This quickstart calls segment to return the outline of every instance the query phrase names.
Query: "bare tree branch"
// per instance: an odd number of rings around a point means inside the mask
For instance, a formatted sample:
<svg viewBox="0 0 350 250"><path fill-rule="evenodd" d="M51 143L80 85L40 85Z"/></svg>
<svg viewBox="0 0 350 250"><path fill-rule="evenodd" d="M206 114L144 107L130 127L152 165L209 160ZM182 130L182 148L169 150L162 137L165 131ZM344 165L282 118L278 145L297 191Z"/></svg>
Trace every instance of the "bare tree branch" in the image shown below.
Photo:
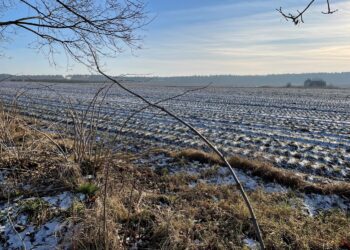
<svg viewBox="0 0 350 250"><path fill-rule="evenodd" d="M304 17L304 15L316 1L317 0L311 0L302 11L297 10L297 14L288 13L288 14L283 11L282 7L281 7L278 9L276 9L287 21L290 20L296 25L301 24L299 23L304 23L303 15ZM331 8L330 1L328 0L326 0L327 4L327 12L321 12L324 14L332 14L338 11L337 9L333 10Z"/></svg>
<svg viewBox="0 0 350 250"><path fill-rule="evenodd" d="M239 179L234 170L228 161L219 149L207 138L195 128L190 124L178 116L162 106L151 102L147 99L141 95L131 90L125 86L115 79L104 73L101 69L99 65L97 54L91 46L89 46L90 51L95 63L96 69L99 73L128 93L136 97L144 102L149 106L157 109L163 112L171 117L188 128L204 142L211 149L216 153L225 164L225 165L229 170L234 179L241 194L249 211L256 233L256 235L259 241L261 249L265 249L264 241L263 240L262 235L259 224L256 217L254 210L246 193Z"/></svg>
<svg viewBox="0 0 350 250"><path fill-rule="evenodd" d="M327 9L328 7L327 12L321 12L324 14L332 14L338 11L338 9L332 10L331 9L330 2L331 1L327 0Z"/></svg>
<svg viewBox="0 0 350 250"><path fill-rule="evenodd" d="M118 132L113 140L113 142L116 142L119 135L121 135L121 134L123 130L133 117L151 107L153 106L151 105L147 105L135 111L132 114L127 117L121 126ZM192 89L185 91L177 95L172 96L167 98L165 98L154 103L152 103L156 105L167 101L173 100L180 97L185 95L191 92L194 92L208 88L213 83L210 83L206 85L205 86Z"/></svg>
<svg viewBox="0 0 350 250"><path fill-rule="evenodd" d="M90 67L89 50L86 41L93 45L99 55L113 57L123 50L125 46L133 49L140 47L139 42L142 38L135 32L148 23L148 19L144 4L137 0L54 0L50 1L42 0L20 0L16 3L16 7L25 6L29 12L28 16L9 20L0 20L0 37L7 37L11 28L19 28L34 34L37 38L35 44L37 49L41 50L46 49L48 56L53 57L53 55L63 49L68 55L76 61Z"/></svg>

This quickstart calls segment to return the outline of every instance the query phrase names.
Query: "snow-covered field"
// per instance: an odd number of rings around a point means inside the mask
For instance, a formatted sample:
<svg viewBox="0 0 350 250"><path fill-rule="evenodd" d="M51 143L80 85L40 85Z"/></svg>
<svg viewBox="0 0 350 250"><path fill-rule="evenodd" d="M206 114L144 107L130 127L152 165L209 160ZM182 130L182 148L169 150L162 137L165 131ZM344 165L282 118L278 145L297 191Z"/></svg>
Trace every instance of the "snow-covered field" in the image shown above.
<svg viewBox="0 0 350 250"><path fill-rule="evenodd" d="M161 104L180 116L200 130L229 155L237 154L252 157L262 157L274 162L277 166L331 179L344 180L350 180L350 89L296 89L274 88L219 88L214 86L187 94ZM0 84L0 98L6 102L12 101L16 93L24 93L17 99L24 113L48 119L66 121L67 98L71 100L75 110L85 110L93 96L102 84L48 84L50 89L38 83L24 83L4 82ZM202 147L203 143L197 139L182 126L172 119L152 109L147 109L133 118L123 131L124 138L135 139L141 145L148 145L161 146L165 144L175 147ZM101 127L116 132L126 118L134 111L144 107L143 103L116 87L112 87L109 91L102 106L101 113L107 117L106 122L101 122ZM146 84L133 84L132 89L154 102L179 94L194 87L180 87L150 86Z"/></svg>

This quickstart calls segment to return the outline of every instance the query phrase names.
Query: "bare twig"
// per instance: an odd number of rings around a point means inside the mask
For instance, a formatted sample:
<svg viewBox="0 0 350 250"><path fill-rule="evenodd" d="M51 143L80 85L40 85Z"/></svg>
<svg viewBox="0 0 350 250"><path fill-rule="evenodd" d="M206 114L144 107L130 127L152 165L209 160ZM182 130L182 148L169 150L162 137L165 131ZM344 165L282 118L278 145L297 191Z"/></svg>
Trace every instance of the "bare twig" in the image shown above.
<svg viewBox="0 0 350 250"><path fill-rule="evenodd" d="M127 117L119 129L116 135L112 141L112 143L114 143L118 140L118 136L120 136L123 130L133 117L151 107L153 106L151 105L147 105L143 107L137 110L136 110ZM168 101L173 100L177 98L181 97L191 92L194 92L208 88L209 86L213 84L212 82L204 86L187 90L181 93L180 94L165 98L154 103L152 104L157 104L155 105Z"/></svg>
<svg viewBox="0 0 350 250"><path fill-rule="evenodd" d="M103 72L100 68L98 61L97 55L91 45L89 45L90 52L93 58L96 69L100 74L104 76L109 80L113 82L122 89L132 95L138 98L144 102L148 105L161 111L165 113L174 119L188 128L204 142L205 142L207 146L213 150L223 161L233 177L242 196L249 211L256 233L256 235L259 241L261 249L265 249L264 241L263 240L262 235L259 224L256 217L254 210L244 189L234 170L230 164L218 148L195 128L190 124L179 117L175 114L163 107L153 103L141 95L133 91L126 87L118 81Z"/></svg>
<svg viewBox="0 0 350 250"><path fill-rule="evenodd" d="M99 0L84 1L76 0L51 0L53 1L39 0L34 1L26 0L13 1L19 9L21 4L28 9L28 15L14 19L0 21L0 37L5 37L9 36L11 31L6 31L12 27L19 28L33 34L38 38L35 44L39 50L47 49L48 57L54 60L53 56L58 50L63 49L69 57L89 67L87 54L89 51L85 39L94 45L98 54L105 56L114 56L123 50L124 45L133 48L139 48L140 36L135 32L152 20L148 18L144 2L137 0L125 0L121 1Z"/></svg>
<svg viewBox="0 0 350 250"><path fill-rule="evenodd" d="M332 14L338 11L338 9L331 10L330 2L331 1L327 0L327 12L321 12L324 14Z"/></svg>
<svg viewBox="0 0 350 250"><path fill-rule="evenodd" d="M294 14L290 13L286 14L281 7L279 9L275 9L287 20L292 20L292 22L296 25L301 24L299 23L304 23L303 15L307 12L310 7L317 1L315 0L311 0L302 11L297 10L298 14ZM333 10L331 8L330 1L328 0L326 0L327 4L327 12L321 12L324 14L332 14L338 11L337 9Z"/></svg>

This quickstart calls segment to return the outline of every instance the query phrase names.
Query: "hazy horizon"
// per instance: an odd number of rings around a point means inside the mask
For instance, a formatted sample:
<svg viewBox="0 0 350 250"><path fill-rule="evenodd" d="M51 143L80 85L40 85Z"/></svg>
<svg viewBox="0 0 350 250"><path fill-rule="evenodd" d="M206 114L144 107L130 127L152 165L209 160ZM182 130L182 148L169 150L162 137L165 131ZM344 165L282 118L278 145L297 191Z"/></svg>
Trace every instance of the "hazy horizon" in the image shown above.
<svg viewBox="0 0 350 250"><path fill-rule="evenodd" d="M183 86L206 85L210 83L214 86L241 87L257 87L264 86L279 87L291 84L295 86L299 86L303 85L306 79L321 79L326 81L329 86L350 88L350 72L343 72L341 73L315 73L293 74L282 74L260 75L203 75L179 76L117 76L131 83L142 83L166 85ZM66 76L55 74L57 75L18 75L14 76L9 80L22 81L26 81L71 82L105 82L105 78L103 76L94 74L78 74ZM9 75L0 75L0 81Z"/></svg>
<svg viewBox="0 0 350 250"><path fill-rule="evenodd" d="M197 77L220 76L237 76L241 77L252 76L262 76L260 77L269 76L292 75L305 75L330 74L328 75L335 74L350 74L350 70L348 71L333 71L325 72L327 71L313 72L303 72L295 73L291 72L281 73L276 73L254 74L237 74L233 73L219 74L221 73L214 74L216 73L210 74L199 74L177 75L160 75L140 74L126 74L112 75L114 76L137 77L160 77L164 78L187 77ZM22 76L26 75L37 76L52 76L57 75L65 77L68 77L74 75L95 76L93 75L100 76L96 73L80 72L69 74L61 74L58 72L54 72L51 74L15 74L7 72L0 72L0 75L5 75Z"/></svg>

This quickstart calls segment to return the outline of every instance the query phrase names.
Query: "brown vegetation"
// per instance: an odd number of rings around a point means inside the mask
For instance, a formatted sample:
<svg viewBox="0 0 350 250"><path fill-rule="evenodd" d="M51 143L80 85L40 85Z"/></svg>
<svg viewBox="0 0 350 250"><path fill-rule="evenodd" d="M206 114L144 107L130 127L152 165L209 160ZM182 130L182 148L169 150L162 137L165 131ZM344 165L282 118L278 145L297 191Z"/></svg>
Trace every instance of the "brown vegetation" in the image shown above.
<svg viewBox="0 0 350 250"><path fill-rule="evenodd" d="M247 238L254 238L254 230L249 221L249 214L239 194L234 186L222 186L203 184L199 184L193 188L188 187L194 177L188 178L187 174L164 175L145 169L136 168L126 162L113 171L113 184L110 188L111 200L108 204L108 217L114 232L111 248L119 244L128 248L138 242L137 246L142 249L238 249L244 246L242 239ZM284 194L278 193L266 193L260 190L250 192L253 204L256 208L265 238L267 249L336 249L344 242L349 241L350 219L347 214L336 210L310 217L303 209L297 198L291 193ZM99 197L92 209L82 221L81 229L85 237L79 236L78 239L86 239L80 244L96 245L96 227L91 227L91 224L98 225L98 218L101 208Z"/></svg>
<svg viewBox="0 0 350 250"><path fill-rule="evenodd" d="M292 171L275 167L273 164L263 160L259 160L249 159L236 156L229 158L229 162L234 168L249 171L252 175L257 176L266 181L278 183L287 187L307 193L328 194L335 194L347 197L350 197L350 184L346 182L335 181L326 184L312 183L305 180L306 175L298 174ZM185 158L192 161L198 161L202 163L223 164L223 161L211 153L206 153L206 152L194 149L186 149L178 152L163 150L157 151L178 159Z"/></svg>

